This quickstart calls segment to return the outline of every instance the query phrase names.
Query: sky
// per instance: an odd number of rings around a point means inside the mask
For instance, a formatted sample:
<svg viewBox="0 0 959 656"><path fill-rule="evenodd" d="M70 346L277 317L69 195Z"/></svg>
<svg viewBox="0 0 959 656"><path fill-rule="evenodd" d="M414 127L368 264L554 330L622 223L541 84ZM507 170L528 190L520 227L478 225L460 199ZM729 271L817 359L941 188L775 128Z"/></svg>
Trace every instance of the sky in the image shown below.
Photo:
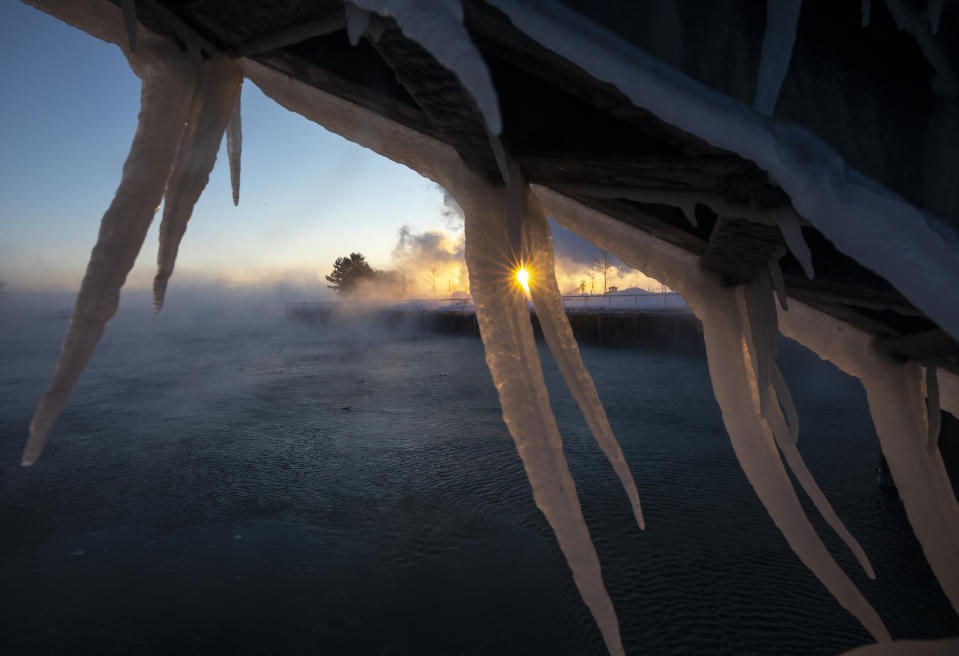
<svg viewBox="0 0 959 656"><path fill-rule="evenodd" d="M359 250L377 269L430 260L428 252L445 262L439 291L468 287L462 259L462 227L443 189L409 169L347 141L266 98L251 82L245 81L242 94L243 145L240 205L233 207L224 140L208 186L196 206L180 251L171 285L197 283L244 285L287 282L319 297L329 293L323 279L337 257ZM7 291L69 291L78 289L101 217L113 197L136 125L140 86L120 50L17 1L0 3L0 75L4 81L0 120L0 278L7 281ZM588 279L591 261L599 249L560 228L555 236L561 289L571 291L580 279ZM158 212L125 289L148 289L154 276L159 217ZM647 280L619 265L620 276L610 284L651 286ZM411 277L427 292L421 271Z"/></svg>

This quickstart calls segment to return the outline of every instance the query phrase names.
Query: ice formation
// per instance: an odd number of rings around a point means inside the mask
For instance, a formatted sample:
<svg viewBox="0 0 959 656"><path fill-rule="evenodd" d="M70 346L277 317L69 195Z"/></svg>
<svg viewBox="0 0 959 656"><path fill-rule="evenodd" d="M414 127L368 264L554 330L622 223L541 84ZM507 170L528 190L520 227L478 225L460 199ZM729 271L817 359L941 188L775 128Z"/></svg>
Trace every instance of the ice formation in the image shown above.
<svg viewBox="0 0 959 656"><path fill-rule="evenodd" d="M241 106L242 86L242 75L241 83L236 93L236 97L226 132L228 160L229 164L232 195L234 206L238 205L239 200L241 169L242 135Z"/></svg>
<svg viewBox="0 0 959 656"><path fill-rule="evenodd" d="M767 116L773 115L781 86L788 70L797 31L802 0L767 0L767 12L766 25L763 39L754 105L755 110Z"/></svg>
<svg viewBox="0 0 959 656"><path fill-rule="evenodd" d="M596 441L612 465L629 498L639 527L645 528L638 491L621 449L614 435L592 379L581 358L578 347L566 314L555 275L552 238L548 223L536 197L532 195L524 183L526 191L524 233L528 256L525 261L531 270L530 293L543 334L570 392L579 406Z"/></svg>
<svg viewBox="0 0 959 656"><path fill-rule="evenodd" d="M630 266L665 283L678 292L703 324L709 369L715 395L722 411L723 419L737 458L753 488L792 549L843 606L852 613L877 640L888 641L890 637L880 618L828 552L805 515L781 461L769 422L762 416L756 370L749 351L750 328L742 290L723 287L698 267L698 257L590 209L549 189L535 185L533 189L548 214L569 230L588 237L599 247L610 252Z"/></svg>
<svg viewBox="0 0 959 656"><path fill-rule="evenodd" d="M758 164L789 195L795 211L831 240L837 248L890 282L922 311L953 337L959 337L959 286L952 283L959 265L955 247L930 225L936 220L876 183L846 166L840 156L806 129L762 116L743 104L680 73L558 3L532 3L515 0L490 0L491 4L502 10L518 28L542 45L589 72L594 78L613 84L638 107L642 107L668 123Z"/></svg>
<svg viewBox="0 0 959 656"><path fill-rule="evenodd" d="M160 203L184 124L187 120L195 86L193 68L187 57L172 43L143 31L136 54L124 47L126 37L113 11L108 12L98 3L78 2L57 13L62 17L67 10L74 16L73 24L101 36L105 34L124 49L132 69L142 81L141 106L138 125L114 199L102 219L98 240L93 250L75 305L54 376L31 421L28 440L22 456L23 465L33 464L39 456L50 429L91 356L109 320L117 311L120 291L141 247L154 214ZM98 29L105 13L113 29L104 32Z"/></svg>
<svg viewBox="0 0 959 656"><path fill-rule="evenodd" d="M871 17L871 0L861 0L862 27L868 27L870 23Z"/></svg>
<svg viewBox="0 0 959 656"><path fill-rule="evenodd" d="M938 448L929 454L927 447L928 424L922 391L922 375L918 364L898 362L873 349L869 335L792 299L789 310L778 313L782 332L862 382L882 450L916 536L933 571L954 608L959 609L959 508ZM948 401L953 409L959 404L959 394Z"/></svg>
<svg viewBox="0 0 959 656"><path fill-rule="evenodd" d="M879 655L905 653L917 642L892 642L880 618L833 559L806 518L779 454L823 515L873 577L866 555L834 514L796 450L799 419L774 357L779 330L863 381L883 451L924 554L954 607L959 608L959 509L937 448L930 449L937 408L959 413L959 377L929 366L925 383L918 363L899 363L872 349L867 335L786 296L777 261L745 286L725 288L699 267L698 257L588 208L555 191L525 184L500 151L498 159L509 188L493 185L470 172L450 146L243 57L237 61L244 75L280 104L443 185L464 209L471 286L487 360L507 424L527 473L535 501L548 520L611 654L623 654L618 623L563 453L558 427L551 411L526 304L511 275L517 258L528 257L534 269L531 292L547 341L594 434L626 488L640 526L639 497L557 300L549 234L540 205L560 222L637 269L677 290L703 323L711 381L733 448L746 476L792 550L880 643L855 651ZM756 209L729 203L720 195L655 197L648 192L609 190L639 201L677 205L694 222L696 203L704 202L721 215L775 223L808 275L814 273L799 221L799 213L845 252L889 280L948 333L959 337L959 292L951 282L958 264L953 250L915 208L844 165L839 156L805 130L770 120L670 69L559 5L489 0L533 39L623 91L632 101L671 124L757 163L788 193L795 208ZM142 29L136 54L121 8L100 0L29 0L33 5L122 48L143 85L140 121L115 199L103 218L54 377L35 414L22 461L35 462L46 435L118 304L119 292L166 188L170 238L160 258L170 266L192 205L204 185L223 130L227 129L234 202L239 198L239 76L232 72L213 74L219 55L203 65L198 40L185 36L186 52ZM358 7L395 18L401 29L456 74L473 97L493 137L501 128L496 96L486 67L463 26L462 6L455 0L424 5L407 0L354 0ZM765 52L759 87L769 109L789 62L785 49ZM800 2L769 2L769 32L794 30ZM922 642L930 651L955 649L955 640ZM351 39L362 32L352 18Z"/></svg>
<svg viewBox="0 0 959 656"><path fill-rule="evenodd" d="M180 243L186 231L194 206L205 188L225 131L237 104L237 98L242 80L242 74L234 62L223 55L215 55L204 64L196 88L189 122L183 132L164 196L164 207L159 236L158 268L154 281L153 301L154 311L159 312L162 307L168 282L173 270ZM234 197L238 200L238 189Z"/></svg>
<svg viewBox="0 0 959 656"><path fill-rule="evenodd" d="M486 64L463 25L463 10L460 0L437 0L428 4L414 0L353 0L353 4L381 15L393 17L399 25L404 35L417 42L433 55L437 61L456 74L463 86L471 95L484 118L488 130L495 135L500 134L502 125L497 96Z"/></svg>

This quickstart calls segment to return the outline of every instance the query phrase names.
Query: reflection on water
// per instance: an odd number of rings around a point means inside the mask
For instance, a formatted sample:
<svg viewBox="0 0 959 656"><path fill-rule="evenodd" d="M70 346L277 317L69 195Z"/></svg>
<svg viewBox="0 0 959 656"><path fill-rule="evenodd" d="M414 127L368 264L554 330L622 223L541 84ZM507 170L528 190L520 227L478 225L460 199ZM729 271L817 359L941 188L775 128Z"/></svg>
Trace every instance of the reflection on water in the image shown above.
<svg viewBox="0 0 959 656"><path fill-rule="evenodd" d="M55 363L62 324L4 339L0 345L0 587L0 654L145 653L602 654L602 642L573 585L564 560L537 508L500 414L479 341L471 338L385 338L355 330L335 334L285 322L248 329L111 330L72 397L38 466L28 470L16 465L28 421ZM545 350L546 373L573 472L629 653L834 654L870 638L791 554L741 474L723 431L703 360L660 353L584 348L584 354L640 489L648 528L639 532L617 479L593 441ZM844 547L806 504L831 550L883 617L895 637L939 637L959 633L959 623L922 560L899 503L876 486L877 445L858 384L796 347L786 347L783 367L802 415L801 448L825 492L872 559L879 580L868 582Z"/></svg>

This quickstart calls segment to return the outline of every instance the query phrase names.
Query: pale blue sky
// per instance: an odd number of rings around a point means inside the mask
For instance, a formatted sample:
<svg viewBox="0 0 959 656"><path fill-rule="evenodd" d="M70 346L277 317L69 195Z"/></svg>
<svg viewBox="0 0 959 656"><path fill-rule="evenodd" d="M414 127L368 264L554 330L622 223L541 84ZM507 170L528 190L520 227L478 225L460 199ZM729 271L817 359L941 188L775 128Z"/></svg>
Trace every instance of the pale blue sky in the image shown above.
<svg viewBox="0 0 959 656"><path fill-rule="evenodd" d="M103 213L113 196L136 124L140 81L132 74L120 50L16 1L0 2L0 75L4 82L0 114L0 276L8 281L10 290L77 289ZM180 252L173 283L222 277L236 281L268 281L281 278L317 280L318 293L324 290L322 279L336 257L359 249L376 265L387 266L401 226L408 223L414 231L445 228L441 192L434 184L408 169L373 154L276 105L247 80L243 90L243 156L240 207L233 207L223 147L206 191L196 207ZM159 213L127 285L136 288L147 287L154 273Z"/></svg>

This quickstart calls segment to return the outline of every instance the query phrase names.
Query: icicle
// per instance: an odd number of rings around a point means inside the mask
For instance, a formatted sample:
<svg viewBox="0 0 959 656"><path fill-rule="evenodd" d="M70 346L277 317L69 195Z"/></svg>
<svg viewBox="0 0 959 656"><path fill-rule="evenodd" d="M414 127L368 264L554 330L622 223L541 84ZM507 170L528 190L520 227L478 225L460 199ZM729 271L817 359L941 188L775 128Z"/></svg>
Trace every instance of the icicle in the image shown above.
<svg viewBox="0 0 959 656"><path fill-rule="evenodd" d="M944 3L944 0L928 0L928 5L927 9L928 13L928 17L932 34L937 34L939 29Z"/></svg>
<svg viewBox="0 0 959 656"><path fill-rule="evenodd" d="M861 0L862 27L865 28L869 26L871 18L871 0Z"/></svg>
<svg viewBox="0 0 959 656"><path fill-rule="evenodd" d="M869 560L863 549L838 516L816 482L801 456L796 445L798 430L794 405L777 366L773 375L774 385L768 389L771 396L778 396L786 410L787 417L791 414L788 427L778 403L771 403L767 418L777 445L794 476L806 494L813 502L820 514L830 526L840 537L854 555L869 578L874 580L876 576Z"/></svg>
<svg viewBox="0 0 959 656"><path fill-rule="evenodd" d="M781 307L785 310L788 309L788 300L783 275L778 260L772 259L767 262L769 276L772 284Z"/></svg>
<svg viewBox="0 0 959 656"><path fill-rule="evenodd" d="M562 302L562 298L556 281L552 239L548 223L536 197L527 190L524 229L530 260L530 293L544 337L570 391L580 408L595 439L614 469L629 498L637 522L641 530L645 528L638 491L621 449L613 433L591 377L582 360Z"/></svg>
<svg viewBox="0 0 959 656"><path fill-rule="evenodd" d="M773 116L781 85L787 73L797 32L800 12L802 4L801 0L767 0L767 11L766 26L763 39L754 106L757 111L768 116Z"/></svg>
<svg viewBox="0 0 959 656"><path fill-rule="evenodd" d="M789 312L780 312L780 325L783 333L830 361L847 373L860 379L865 388L870 410L882 450L913 529L933 572L955 609L959 609L959 507L939 452L927 453L926 411L921 391L922 376L918 364L897 362L873 348L870 336L855 328L793 299Z"/></svg>
<svg viewBox="0 0 959 656"><path fill-rule="evenodd" d="M937 372L937 367L933 364L926 364L926 404L928 424L927 453L931 455L935 453L938 448L939 439L941 428L941 416L939 382Z"/></svg>
<svg viewBox="0 0 959 656"><path fill-rule="evenodd" d="M226 132L227 140L227 148L232 194L234 206L238 206L240 187L242 139L241 105L242 85L242 76L241 83L236 93L236 97Z"/></svg>
<svg viewBox="0 0 959 656"><path fill-rule="evenodd" d="M473 43L463 24L463 10L459 0L443 0L427 3L416 3L405 0L352 0L355 5L385 16L392 16L400 26L403 34L417 42L433 55L440 63L457 75L463 86L471 95L484 118L488 131L499 136L502 127L497 97L488 69L479 51Z"/></svg>
<svg viewBox="0 0 959 656"><path fill-rule="evenodd" d="M366 30L370 20L370 11L360 8L350 2L346 2L345 7L345 12L348 38L351 45L355 47Z"/></svg>
<svg viewBox="0 0 959 656"><path fill-rule="evenodd" d="M102 219L98 241L92 252L65 338L54 376L31 421L29 438L21 460L24 465L32 465L40 455L48 433L104 331L106 323L115 314L119 301L119 292L136 258L161 199L192 97L194 79L190 65L173 45L158 40L142 38L140 52L130 61L135 73L142 79L141 108L138 125L115 197Z"/></svg>
<svg viewBox="0 0 959 656"><path fill-rule="evenodd" d="M814 269L810 251L802 234L799 217L791 207L773 209L768 212L778 225L788 248L800 263L808 279L814 279Z"/></svg>
<svg viewBox="0 0 959 656"><path fill-rule="evenodd" d="M734 290L716 288L701 316L706 344L708 364L714 392L721 409L725 425L740 465L763 504L793 550L844 607L855 616L878 641L889 641L890 637L879 616L832 558L806 517L784 469L769 425L760 415L760 393L751 364L747 362L748 350L744 339L748 330Z"/></svg>
<svg viewBox="0 0 959 656"><path fill-rule="evenodd" d="M889 642L866 645L844 652L841 656L914 656L918 654L925 656L955 656L959 651L959 638L950 638L931 640L898 640Z"/></svg>
<svg viewBox="0 0 959 656"><path fill-rule="evenodd" d="M528 312L522 291L515 282L510 258L502 189L475 179L468 185L463 185L453 193L464 210L466 225L466 256L479 326L486 353L486 360L499 396L504 419L515 442L531 485L535 502L550 523L573 574L574 581L597 623L611 654L624 654L614 608L602 580L600 564L581 511L574 483L567 466L557 425L551 410Z"/></svg>
<svg viewBox="0 0 959 656"><path fill-rule="evenodd" d="M788 388L775 362L779 335L777 315L768 276L757 275L748 285L742 288L742 299L746 329L745 335L749 358L756 377L760 415L767 420L776 443L801 486L829 525L836 531L854 554L870 578L876 578L871 566L861 547L839 519L807 468L796 447L799 425L798 414ZM784 407L788 425L782 415L780 404Z"/></svg>
<svg viewBox="0 0 959 656"><path fill-rule="evenodd" d="M191 121L184 131L166 189L163 215L159 237L158 267L154 282L153 309L158 313L162 307L168 282L173 272L179 245L184 235L195 204L204 190L215 162L223 134L231 117L243 76L232 60L217 54L204 64L203 76L199 82L191 113Z"/></svg>
<svg viewBox="0 0 959 656"><path fill-rule="evenodd" d="M131 52L136 52L137 30L138 24L136 10L135 0L121 0L122 11L128 34L128 38L129 48Z"/></svg>
<svg viewBox="0 0 959 656"><path fill-rule="evenodd" d="M597 246L612 253L627 264L677 290L703 324L712 384L734 450L747 477L761 501L795 553L840 602L879 640L889 640L888 633L877 614L831 557L804 513L783 466L769 424L759 414L759 394L753 367L747 362L746 327L737 292L721 286L696 265L698 258L649 234L643 233L544 187L533 185L533 190L548 214L568 229L588 237Z"/></svg>

